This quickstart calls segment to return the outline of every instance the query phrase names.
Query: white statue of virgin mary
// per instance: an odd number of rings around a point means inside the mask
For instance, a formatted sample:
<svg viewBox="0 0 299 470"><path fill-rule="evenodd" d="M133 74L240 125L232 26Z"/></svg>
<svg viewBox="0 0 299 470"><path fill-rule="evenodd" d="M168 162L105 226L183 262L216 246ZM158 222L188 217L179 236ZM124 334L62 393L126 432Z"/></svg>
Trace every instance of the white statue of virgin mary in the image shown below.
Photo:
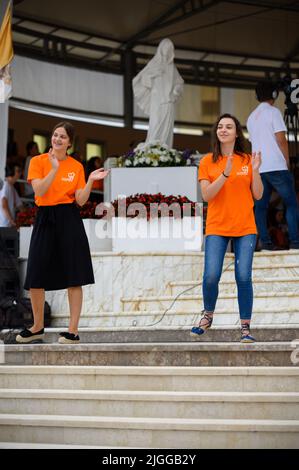
<svg viewBox="0 0 299 470"><path fill-rule="evenodd" d="M184 81L183 80L174 64L174 46L171 40L167 38L161 41L155 55L133 80L133 90L138 105L149 117L149 126L146 143L150 143L158 141L162 144L172 147L173 143L174 112L174 104L182 94Z"/></svg>

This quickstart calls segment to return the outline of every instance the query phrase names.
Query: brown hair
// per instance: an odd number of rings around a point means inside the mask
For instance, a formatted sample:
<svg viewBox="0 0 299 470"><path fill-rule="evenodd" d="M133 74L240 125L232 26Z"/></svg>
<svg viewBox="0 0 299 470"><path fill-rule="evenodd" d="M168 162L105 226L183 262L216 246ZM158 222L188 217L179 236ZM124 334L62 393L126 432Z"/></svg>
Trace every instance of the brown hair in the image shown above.
<svg viewBox="0 0 299 470"><path fill-rule="evenodd" d="M59 123L53 128L52 135L53 135L56 129L61 127L64 128L70 140L70 143L72 146L74 138L75 130L74 126L69 122L65 121L64 121Z"/></svg>
<svg viewBox="0 0 299 470"><path fill-rule="evenodd" d="M212 159L215 164L222 155L220 142L217 135L217 129L220 121L224 118L229 118L233 120L235 124L236 128L236 135L237 135L234 147L234 153L241 156L243 158L247 157L249 161L248 148L248 144L244 136L241 124L240 123L237 118L232 115L228 113L224 113L217 120L213 127L211 135L212 139L212 143L213 155Z"/></svg>

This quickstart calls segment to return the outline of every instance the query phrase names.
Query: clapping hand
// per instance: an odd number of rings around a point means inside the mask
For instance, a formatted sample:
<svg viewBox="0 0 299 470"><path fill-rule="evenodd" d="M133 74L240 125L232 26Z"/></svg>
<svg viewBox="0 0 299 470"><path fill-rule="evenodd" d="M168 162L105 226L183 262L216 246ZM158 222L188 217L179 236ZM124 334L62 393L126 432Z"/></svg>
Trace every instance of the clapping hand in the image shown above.
<svg viewBox="0 0 299 470"><path fill-rule="evenodd" d="M48 152L49 160L53 169L56 170L59 168L59 162L57 158L54 153L53 149L51 147Z"/></svg>
<svg viewBox="0 0 299 470"><path fill-rule="evenodd" d="M260 167L262 162L261 157L261 152L253 152L251 161L252 165L253 172L254 171L258 171Z"/></svg>
<svg viewBox="0 0 299 470"><path fill-rule="evenodd" d="M110 170L104 170L104 168L100 168L100 169L95 170L91 173L90 174L88 179L91 181L95 181L103 179L109 174Z"/></svg>
<svg viewBox="0 0 299 470"><path fill-rule="evenodd" d="M227 161L224 172L226 176L229 176L231 172L233 164L233 158L235 157L231 156L228 156L227 159Z"/></svg>

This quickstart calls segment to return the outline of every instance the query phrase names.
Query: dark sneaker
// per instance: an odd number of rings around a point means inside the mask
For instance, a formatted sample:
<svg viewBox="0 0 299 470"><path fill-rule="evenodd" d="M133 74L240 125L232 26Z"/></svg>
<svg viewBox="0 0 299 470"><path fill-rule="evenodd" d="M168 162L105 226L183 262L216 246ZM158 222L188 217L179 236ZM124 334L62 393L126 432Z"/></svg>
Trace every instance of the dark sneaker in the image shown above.
<svg viewBox="0 0 299 470"><path fill-rule="evenodd" d="M16 337L16 342L19 343L31 343L31 342L39 340L40 341L44 339L44 329L42 329L39 331L35 333L33 333L28 329L25 328L25 329L20 332Z"/></svg>
<svg viewBox="0 0 299 470"><path fill-rule="evenodd" d="M75 344L80 342L80 340L79 335L76 335L72 333L66 332L62 332L61 334L60 332L60 337L57 341L61 344Z"/></svg>

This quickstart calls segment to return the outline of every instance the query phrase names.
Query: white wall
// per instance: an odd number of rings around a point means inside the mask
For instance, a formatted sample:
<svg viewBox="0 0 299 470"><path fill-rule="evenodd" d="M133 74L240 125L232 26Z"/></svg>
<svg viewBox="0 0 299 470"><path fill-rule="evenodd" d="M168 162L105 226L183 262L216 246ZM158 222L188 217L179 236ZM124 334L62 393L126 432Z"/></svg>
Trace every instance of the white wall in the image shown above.
<svg viewBox="0 0 299 470"><path fill-rule="evenodd" d="M122 76L75 68L36 60L19 56L15 56L12 67L13 87L13 97L41 103L76 109L80 110L106 114L123 114L123 80Z"/></svg>

